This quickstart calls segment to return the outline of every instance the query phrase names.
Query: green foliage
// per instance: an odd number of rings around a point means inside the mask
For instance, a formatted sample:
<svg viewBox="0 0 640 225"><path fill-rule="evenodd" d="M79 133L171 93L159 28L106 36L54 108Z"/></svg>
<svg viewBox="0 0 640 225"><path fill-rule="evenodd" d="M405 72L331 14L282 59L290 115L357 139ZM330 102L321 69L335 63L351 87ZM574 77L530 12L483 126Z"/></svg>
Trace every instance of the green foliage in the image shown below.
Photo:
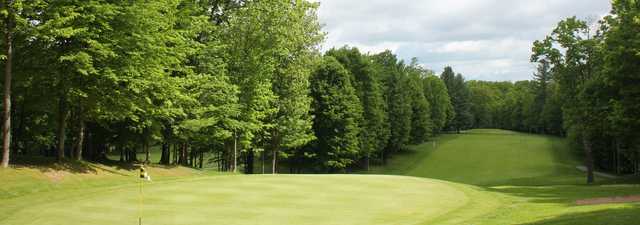
<svg viewBox="0 0 640 225"><path fill-rule="evenodd" d="M606 74L605 82L608 87L613 90L612 111L609 117L616 135L628 147L640 152L640 137L637 131L640 130L640 88L637 84L640 77L640 66L638 62L640 58L640 2L636 0L617 0L612 2L612 15L605 18L604 22L608 28L604 34L604 55L603 69Z"/></svg>
<svg viewBox="0 0 640 225"><path fill-rule="evenodd" d="M324 165L326 167L333 171L339 171L344 169L353 163L358 157L360 145L359 140L359 136L361 131L359 124L362 120L362 109L355 90L352 85L349 73L336 59L330 56L325 56L322 63L316 71L311 80L311 96L313 97L314 123L313 128L317 139L317 146L316 150Z"/></svg>
<svg viewBox="0 0 640 225"><path fill-rule="evenodd" d="M362 108L362 120L359 125L360 129L360 150L362 155L368 160L371 155L381 155L386 145L389 138L389 130L387 123L386 105L384 100L382 87L373 65L369 56L361 54L357 48L345 47L338 49L331 49L325 55L335 57L351 74L351 80L355 89Z"/></svg>
<svg viewBox="0 0 640 225"><path fill-rule="evenodd" d="M407 69L408 77L408 81L407 88L410 93L410 104L412 108L410 138L409 142L413 144L419 144L425 141L427 137L431 135L432 133L431 107L424 93L423 78L430 75L431 71L426 70L416 63L417 61L414 57L414 59Z"/></svg>
<svg viewBox="0 0 640 225"><path fill-rule="evenodd" d="M453 118L454 112L449 95L447 88L443 80L432 74L423 78L423 82L424 92L426 97L429 102L431 115L432 125L432 132L435 134L440 132L444 129L446 124L450 122Z"/></svg>
<svg viewBox="0 0 640 225"><path fill-rule="evenodd" d="M440 77L444 82L447 87L448 92L451 99L451 102L455 113L453 118L446 126L448 129L458 131L470 128L473 122L473 118L471 112L470 92L468 88L462 75L460 74L455 75L451 67L446 67Z"/></svg>
<svg viewBox="0 0 640 225"><path fill-rule="evenodd" d="M402 61L399 62L396 57L390 51L386 51L373 56L372 58L376 65L377 72L385 87L385 98L386 98L388 121L390 132L389 141L385 149L385 154L383 154L383 160L389 157L389 154L402 150L409 143L410 139L412 110L411 101L411 94L408 89L409 83L406 67Z"/></svg>

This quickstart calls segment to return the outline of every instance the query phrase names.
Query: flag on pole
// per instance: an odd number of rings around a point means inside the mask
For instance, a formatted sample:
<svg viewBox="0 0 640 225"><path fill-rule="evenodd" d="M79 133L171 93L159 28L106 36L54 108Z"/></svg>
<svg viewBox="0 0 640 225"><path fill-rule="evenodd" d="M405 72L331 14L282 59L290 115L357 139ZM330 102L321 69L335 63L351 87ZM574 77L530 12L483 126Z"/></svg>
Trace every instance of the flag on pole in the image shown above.
<svg viewBox="0 0 640 225"><path fill-rule="evenodd" d="M151 177L148 174L145 167L143 166L145 165L141 165L140 168L140 178L145 180L147 181L151 181Z"/></svg>
<svg viewBox="0 0 640 225"><path fill-rule="evenodd" d="M145 164L141 164L140 167L140 171L139 178L143 180L140 181L139 203L139 225L142 225L143 207L143 190L144 182L147 181L151 181L151 177L148 174L144 165Z"/></svg>

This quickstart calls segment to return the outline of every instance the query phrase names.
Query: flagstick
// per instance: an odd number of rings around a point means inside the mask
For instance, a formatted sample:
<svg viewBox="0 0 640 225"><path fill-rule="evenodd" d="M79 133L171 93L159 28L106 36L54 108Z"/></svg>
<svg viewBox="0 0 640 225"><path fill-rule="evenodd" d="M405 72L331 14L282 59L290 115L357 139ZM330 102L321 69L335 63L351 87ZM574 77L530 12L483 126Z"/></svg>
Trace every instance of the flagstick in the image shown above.
<svg viewBox="0 0 640 225"><path fill-rule="evenodd" d="M143 199L143 187L144 181L143 179L139 179L140 181L139 198L139 225L142 225L142 221Z"/></svg>

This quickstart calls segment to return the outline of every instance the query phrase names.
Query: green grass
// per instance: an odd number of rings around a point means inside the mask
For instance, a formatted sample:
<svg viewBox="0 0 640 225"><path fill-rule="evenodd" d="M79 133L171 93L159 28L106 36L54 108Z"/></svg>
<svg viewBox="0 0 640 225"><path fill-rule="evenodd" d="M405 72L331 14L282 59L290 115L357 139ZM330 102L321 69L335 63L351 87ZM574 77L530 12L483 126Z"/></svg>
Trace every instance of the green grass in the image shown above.
<svg viewBox="0 0 640 225"><path fill-rule="evenodd" d="M465 194L447 182L409 177L366 175L303 175L209 176L196 176L191 173L190 178L172 179L163 176L157 181L144 184L144 208L143 215L145 224L339 224L413 224L428 221L464 206L469 200ZM103 187L85 186L68 189L69 185L96 182L86 177L84 181L70 180L62 182L65 187L52 188L48 191L38 192L1 200L8 207L0 208L0 224L136 224L139 213L139 185L135 178L127 180L111 177L104 177ZM17 173L36 173L22 170Z"/></svg>
<svg viewBox="0 0 640 225"><path fill-rule="evenodd" d="M563 139L554 137L526 134L508 131L490 130L473 130L460 135L445 135L431 142L412 147L409 152L403 153L391 161L388 167L374 168L373 173L394 174L433 178L462 183L485 186L510 185L538 185L561 184L575 184L585 180L580 172L574 167L579 164L566 149Z"/></svg>
<svg viewBox="0 0 640 225"><path fill-rule="evenodd" d="M439 137L436 141L413 147L391 159L386 167L374 167L370 173L397 175L230 175L178 167L171 168L157 167L149 168L154 181L144 185L144 224L380 224L626 224L637 224L640 219L640 203L631 203L578 206L574 202L579 199L640 194L640 186L598 177L599 183L591 186L584 185L584 175L574 168L579 163L566 148L563 139L496 130L474 130L461 134L449 134ZM0 224L137 224L140 184L135 170L125 165L106 165L75 163L61 165L21 167L0 171Z"/></svg>
<svg viewBox="0 0 640 225"><path fill-rule="evenodd" d="M636 184L616 184L623 181L598 177L597 185L585 185L585 175L574 167L581 164L570 152L561 138L497 130L473 130L462 134L452 134L444 135L431 142L416 146L392 159L386 167L374 167L370 173L396 174L439 179L472 185L479 188L484 194L472 198L479 202L487 201L486 197L499 202L496 208L495 203L470 205L447 215L446 218L458 218L459 222L473 224L637 224L640 219L640 203L613 204L582 206L575 205L575 200L599 197L640 195L640 186ZM496 209L486 213L479 213L489 204ZM465 192L471 196L478 193Z"/></svg>

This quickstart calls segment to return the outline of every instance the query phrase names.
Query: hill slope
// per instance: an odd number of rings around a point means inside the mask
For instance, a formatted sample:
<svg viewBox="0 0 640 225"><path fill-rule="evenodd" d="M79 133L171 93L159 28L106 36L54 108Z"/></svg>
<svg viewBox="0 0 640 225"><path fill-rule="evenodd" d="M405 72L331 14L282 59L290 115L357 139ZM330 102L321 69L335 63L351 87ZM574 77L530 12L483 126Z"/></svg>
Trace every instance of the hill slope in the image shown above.
<svg viewBox="0 0 640 225"><path fill-rule="evenodd" d="M636 224L640 219L640 203L628 203L579 206L575 204L576 200L613 196L640 195L640 186L632 184L615 184L621 181L598 177L599 185L587 186L584 174L575 168L581 163L572 156L562 139L554 137L528 134L499 130L481 129L466 132L462 134L447 134L431 142L412 147L410 151L401 154L390 161L388 166L374 168L371 173L406 175L438 179L474 185L483 190L484 194L492 193L494 199L498 199L503 204L495 210L480 216L470 216L487 205L483 203L460 209L444 217L457 219L462 222L476 224Z"/></svg>

